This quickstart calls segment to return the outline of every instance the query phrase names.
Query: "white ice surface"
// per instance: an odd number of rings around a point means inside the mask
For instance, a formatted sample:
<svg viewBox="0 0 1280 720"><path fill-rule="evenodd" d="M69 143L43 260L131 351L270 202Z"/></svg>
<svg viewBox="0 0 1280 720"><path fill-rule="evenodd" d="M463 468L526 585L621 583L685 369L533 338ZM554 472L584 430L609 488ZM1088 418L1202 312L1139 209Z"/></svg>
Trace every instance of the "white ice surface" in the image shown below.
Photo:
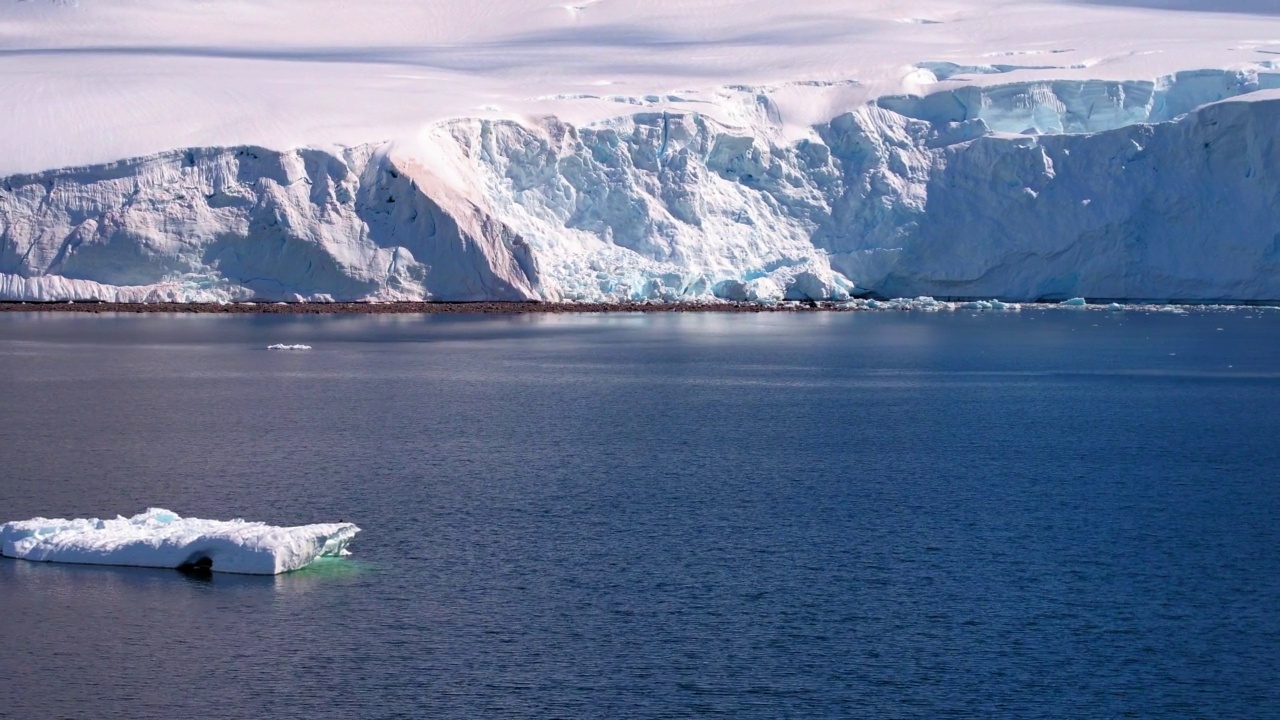
<svg viewBox="0 0 1280 720"><path fill-rule="evenodd" d="M0 272L0 299L140 301L347 300L844 300L853 295L1034 299L1280 300L1280 235L1275 233L1280 109L1280 6L1261 0L673 0L534 3L505 0L252 0L192 2L161 0L0 1L0 177Z"/></svg>
<svg viewBox="0 0 1280 720"><path fill-rule="evenodd" d="M211 571L240 574L273 575L304 568L322 556L340 556L360 528L350 523L317 524L294 527L279 527L241 520L223 521L183 518L167 510L155 508L130 518L101 519L35 519L0 524L0 555L32 561L144 567L173 568L205 558L212 560Z"/></svg>
<svg viewBox="0 0 1280 720"><path fill-rule="evenodd" d="M312 346L301 344L288 344L279 343L268 346L267 350L296 351L312 350Z"/></svg>
<svg viewBox="0 0 1280 720"><path fill-rule="evenodd" d="M808 136L810 127L881 96L1044 80L1158 81L1184 70L1249 67L1280 59L1280 14L1273 3L1256 0L825 0L577 0L538 2L503 0L250 0L199 2L164 0L2 0L0 15L0 175L98 163L185 147L255 145L276 148L347 146L410 137L434 121L462 117L525 119L554 115L576 126L624 114L632 103L664 109L703 112L722 122L741 122L745 113L728 86L771 87L782 127L796 137Z"/></svg>

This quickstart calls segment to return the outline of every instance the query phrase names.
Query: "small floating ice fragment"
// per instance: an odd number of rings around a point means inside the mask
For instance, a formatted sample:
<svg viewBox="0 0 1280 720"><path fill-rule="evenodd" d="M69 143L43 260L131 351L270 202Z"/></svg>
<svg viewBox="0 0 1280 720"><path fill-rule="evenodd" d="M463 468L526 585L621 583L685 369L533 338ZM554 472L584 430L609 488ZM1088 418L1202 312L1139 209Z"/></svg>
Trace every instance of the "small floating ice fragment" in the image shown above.
<svg viewBox="0 0 1280 720"><path fill-rule="evenodd" d="M1001 311L1016 310L1020 310L1020 306L1015 303L1007 303L994 298L990 300L978 300L966 302L959 306L963 309L980 310L997 310Z"/></svg>
<svg viewBox="0 0 1280 720"><path fill-rule="evenodd" d="M1068 307L1084 307L1087 305L1087 301L1081 297L1075 297L1061 302L1060 305Z"/></svg>
<svg viewBox="0 0 1280 720"><path fill-rule="evenodd" d="M205 572L272 575L298 570L323 557L349 554L345 548L360 530L355 524L343 522L292 527L279 527L242 520L222 521L182 517L168 510L153 508L130 518L118 517L114 520L37 518L0 524L0 556L44 562L187 569Z"/></svg>
<svg viewBox="0 0 1280 720"><path fill-rule="evenodd" d="M267 350L288 350L299 351L312 350L311 346L303 344L284 344L279 343L268 346Z"/></svg>

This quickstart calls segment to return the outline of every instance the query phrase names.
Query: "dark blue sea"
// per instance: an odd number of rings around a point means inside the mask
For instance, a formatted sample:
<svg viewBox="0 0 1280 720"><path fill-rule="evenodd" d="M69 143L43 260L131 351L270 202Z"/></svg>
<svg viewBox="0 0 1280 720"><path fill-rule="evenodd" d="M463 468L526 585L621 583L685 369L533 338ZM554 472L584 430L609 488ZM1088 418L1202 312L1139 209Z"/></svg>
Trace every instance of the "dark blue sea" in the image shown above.
<svg viewBox="0 0 1280 720"><path fill-rule="evenodd" d="M133 515L153 505L191 516L291 524L347 519L363 527L350 556L276 579L217 575L206 581L172 571L48 565L0 559L0 716L19 718L1280 718L1280 310L1180 313L1035 310L1012 313L619 314L563 316L195 316L0 314L0 518ZM309 352L267 351L278 342L312 344Z"/></svg>

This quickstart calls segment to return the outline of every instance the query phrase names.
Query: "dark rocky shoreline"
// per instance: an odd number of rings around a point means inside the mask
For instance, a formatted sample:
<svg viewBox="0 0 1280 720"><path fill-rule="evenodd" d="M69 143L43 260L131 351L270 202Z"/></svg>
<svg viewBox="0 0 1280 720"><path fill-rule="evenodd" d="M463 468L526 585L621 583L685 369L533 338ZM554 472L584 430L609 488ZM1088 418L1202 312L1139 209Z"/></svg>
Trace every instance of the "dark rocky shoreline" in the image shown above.
<svg viewBox="0 0 1280 720"><path fill-rule="evenodd" d="M853 309L829 303L780 303L773 305L728 302L716 303L559 303L543 302L431 302L231 303L113 303L86 301L76 302L0 302L0 312L147 313L272 314L543 314L588 313L733 312L744 313L822 311L845 311Z"/></svg>
<svg viewBox="0 0 1280 720"><path fill-rule="evenodd" d="M471 302L332 302L156 303L121 303L92 301L32 302L0 301L0 312L123 313L216 314L283 314L306 315L367 314L475 315L492 314L709 313L748 313L847 312L921 309L909 305L915 301L904 299L908 305L897 305L898 301L875 305L860 301L849 303L802 301L786 301L770 304L725 301L709 302L518 302L485 301ZM1115 301L1131 309L1169 309L1278 308L1280 301L1150 301L1091 299L1088 306L1098 310ZM951 305L945 309L963 310L984 309L961 306L975 298L920 298L930 304L922 309L939 309L937 305ZM1051 308L1065 305L1061 301L1009 303L1016 308Z"/></svg>

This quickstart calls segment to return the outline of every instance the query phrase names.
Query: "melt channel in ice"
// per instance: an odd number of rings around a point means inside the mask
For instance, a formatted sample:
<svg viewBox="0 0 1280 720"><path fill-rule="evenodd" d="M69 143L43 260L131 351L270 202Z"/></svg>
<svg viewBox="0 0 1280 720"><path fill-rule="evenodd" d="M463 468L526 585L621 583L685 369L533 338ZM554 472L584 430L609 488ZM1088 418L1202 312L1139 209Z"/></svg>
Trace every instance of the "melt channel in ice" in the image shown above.
<svg viewBox="0 0 1280 720"><path fill-rule="evenodd" d="M346 547L361 528L347 522L280 527L237 519L228 521L185 518L165 509L153 508L129 518L121 516L113 520L37 518L0 524L0 556L45 562L167 568L194 567L209 571L240 574L273 575L301 569L322 557L348 555Z"/></svg>

